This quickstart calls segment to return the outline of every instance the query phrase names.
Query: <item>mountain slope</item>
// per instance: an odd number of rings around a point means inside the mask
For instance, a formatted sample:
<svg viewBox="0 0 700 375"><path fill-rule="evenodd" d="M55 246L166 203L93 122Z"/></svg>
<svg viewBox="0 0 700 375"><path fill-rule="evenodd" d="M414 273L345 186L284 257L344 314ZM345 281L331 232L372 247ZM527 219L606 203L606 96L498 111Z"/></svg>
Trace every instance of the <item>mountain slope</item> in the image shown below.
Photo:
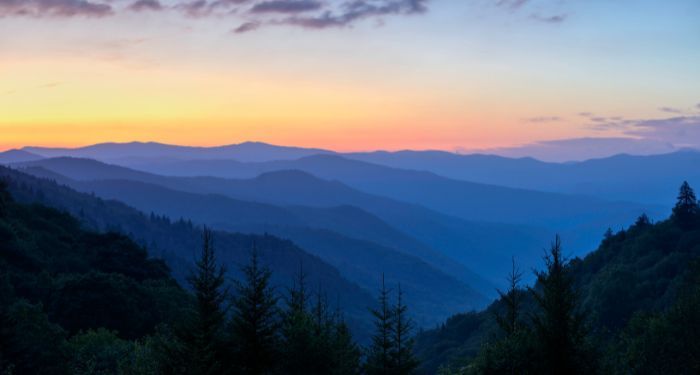
<svg viewBox="0 0 700 375"><path fill-rule="evenodd" d="M22 150L12 149L4 152L0 152L0 165L6 165L16 163L26 162L31 161L42 159L42 157L38 155Z"/></svg>
<svg viewBox="0 0 700 375"><path fill-rule="evenodd" d="M104 200L88 194L80 193L51 181L30 176L11 169L0 167L0 178L8 182L8 189L17 201L25 203L41 203L71 213L87 227L100 231L116 231L126 234L135 241L146 246L151 256L164 258L179 281L183 282L191 270L193 261L201 244L201 230L186 221L173 222L166 218L151 215L150 218L139 211L118 202ZM369 317L367 306L371 306L374 300L373 294L344 279L336 269L318 258L305 252L291 242L267 235L261 236L228 233L219 231L214 234L218 257L228 269L231 277L236 277L236 271L239 266L246 263L253 241L257 244L263 259L273 270L273 282L281 293L290 286L302 263L311 285L321 285L331 298L337 298L340 306L347 314L349 323L360 337L366 339L370 328L368 322Z"/></svg>
<svg viewBox="0 0 700 375"><path fill-rule="evenodd" d="M310 229L306 223L285 209L263 204L236 200L216 195L201 195L172 190L156 185L127 180L73 181L65 178L60 181L82 192L89 192L106 199L116 199L145 212L152 212L172 218L188 218L197 223L206 224L218 229L262 234L268 233L290 239L308 251L339 269L344 277L367 290L372 290L377 284L379 275L384 273L388 282L402 284L406 291L406 300L412 305L418 324L431 325L456 311L482 307L485 301L484 297L464 284L415 257L410 256L390 248L367 241L353 239L327 230ZM333 224L322 219L324 226ZM315 209L305 209L308 214ZM421 275L421 279L416 279L415 275Z"/></svg>
<svg viewBox="0 0 700 375"><path fill-rule="evenodd" d="M239 200L263 202L278 205L296 205L326 208L344 205L356 206L374 215L391 226L467 266L478 265L483 275L494 280L493 275L498 275L497 283L501 281L500 275L505 271L503 264L514 255L526 265L534 265L540 254L540 243L550 236L551 232L535 227L472 222L448 216L425 208L362 192L336 181L325 181L301 171L286 171L270 172L249 180L237 180L207 177L164 177L106 164L87 159L55 158L31 163L19 164L23 168L37 166L80 180L88 180L109 178L131 180L154 184L174 190L203 194L220 194ZM428 256L423 249L413 246L398 249L418 257L450 273L450 268L445 268L446 262L440 257ZM472 285L478 285L481 281L456 269L458 276ZM347 235L345 226L331 228ZM484 284L484 288L492 293L493 287ZM374 237L373 241L383 242Z"/></svg>
<svg viewBox="0 0 700 375"><path fill-rule="evenodd" d="M576 258L571 260L568 270L572 276L587 319L593 334L600 340L603 347L627 326L635 315L665 311L676 302L689 280L697 280L697 268L700 257L700 214L696 213L695 218L687 221L682 221L675 217L653 224L642 217L626 229L605 237L597 249L582 259ZM504 313L505 302L499 299L483 312L459 314L450 318L439 328L422 333L417 340L417 350L425 360L423 373L434 373L438 366L452 362L460 366L466 365L464 361L474 356L486 341L499 335L499 329L493 317L495 313ZM525 292L521 312L524 322L534 312L535 306L531 293Z"/></svg>

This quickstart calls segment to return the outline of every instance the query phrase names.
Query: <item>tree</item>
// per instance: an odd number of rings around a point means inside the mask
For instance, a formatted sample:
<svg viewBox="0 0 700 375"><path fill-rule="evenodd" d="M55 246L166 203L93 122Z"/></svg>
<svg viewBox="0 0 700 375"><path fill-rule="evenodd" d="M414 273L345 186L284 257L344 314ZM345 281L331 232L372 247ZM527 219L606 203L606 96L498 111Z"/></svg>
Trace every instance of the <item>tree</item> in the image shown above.
<svg viewBox="0 0 700 375"><path fill-rule="evenodd" d="M308 310L308 302L309 298L306 287L306 275L303 269L303 265L300 264L299 270L291 287L288 291L288 295L286 307L282 317L282 343L281 348L282 368L285 373L293 375L296 374L306 374L314 365L314 359L312 355L314 342L314 325L311 315Z"/></svg>
<svg viewBox="0 0 700 375"><path fill-rule="evenodd" d="M541 373L550 374L567 374L592 373L595 369L595 363L588 347L587 336L583 315L580 311L580 305L577 291L574 289L573 280L567 268L568 264L562 253L560 237L556 237L544 259L546 268L545 272L536 272L537 280L536 287L530 289L533 296L541 312L532 317L535 335L538 343L537 349L539 356L539 361L542 366Z"/></svg>
<svg viewBox="0 0 700 375"><path fill-rule="evenodd" d="M394 368L393 374L410 374L414 372L419 363L413 352L414 340L411 334L413 327L413 323L407 315L407 307L403 302L403 292L399 283L397 297L397 301L393 311L393 325L391 330L392 334L392 343L394 347L392 354L392 365Z"/></svg>
<svg viewBox="0 0 700 375"><path fill-rule="evenodd" d="M392 330L394 326L394 312L390 305L389 296L390 292L385 285L384 275L382 275L381 286L378 299L379 305L378 309L371 310L374 320L375 332L371 339L371 345L367 354L365 366L365 370L368 375L378 374L383 375L390 374L393 368L392 353L394 346L392 335Z"/></svg>
<svg viewBox="0 0 700 375"><path fill-rule="evenodd" d="M507 277L508 287L507 292L498 291L500 298L498 302L504 306L505 310L504 314L495 313L495 318L504 336L493 341L486 342L468 368L470 374L527 374L536 373L532 366L534 354L532 332L530 328L521 321L521 312L523 301L525 297L524 292L520 287L522 275L513 258L511 271Z"/></svg>
<svg viewBox="0 0 700 375"><path fill-rule="evenodd" d="M673 209L673 218L680 222L682 224L686 226L692 223L696 217L699 211L696 197L694 192L686 180L684 181L680 188L679 193L675 207Z"/></svg>
<svg viewBox="0 0 700 375"><path fill-rule="evenodd" d="M169 351L174 352L170 355L172 362L170 371L191 374L219 374L222 368L220 360L222 341L222 330L225 318L224 301L227 297L227 290L223 289L225 271L223 267L218 266L213 245L212 231L204 227L202 238L203 242L200 258L195 261L195 272L187 278L194 291L196 299L196 310L192 321L178 334L182 345L173 344Z"/></svg>
<svg viewBox="0 0 700 375"><path fill-rule="evenodd" d="M336 319L333 335L332 350L332 374L337 375L357 375L360 371L361 350L353 340L352 336L348 327L342 316L338 312Z"/></svg>
<svg viewBox="0 0 700 375"><path fill-rule="evenodd" d="M231 339L234 344L236 363L236 368L231 368L233 373L256 374L269 374L275 369L278 356L277 347L279 340L279 324L277 304L277 298L270 284L271 270L260 264L258 251L254 243L249 264L242 268L243 280L235 283L236 295L234 302L234 310L230 326Z"/></svg>
<svg viewBox="0 0 700 375"><path fill-rule="evenodd" d="M11 198L9 193L7 190L7 183L4 179L0 179L0 218L4 217L6 215L7 207L8 207L10 202L11 202Z"/></svg>
<svg viewBox="0 0 700 375"><path fill-rule="evenodd" d="M505 315L496 315L496 319L500 327L506 334L508 336L515 334L520 326L520 312L522 301L522 291L520 288L520 283L522 278L522 274L516 265L514 257L513 259L511 271L507 278L508 286L508 290L505 292L498 290L501 299L506 307L506 311Z"/></svg>

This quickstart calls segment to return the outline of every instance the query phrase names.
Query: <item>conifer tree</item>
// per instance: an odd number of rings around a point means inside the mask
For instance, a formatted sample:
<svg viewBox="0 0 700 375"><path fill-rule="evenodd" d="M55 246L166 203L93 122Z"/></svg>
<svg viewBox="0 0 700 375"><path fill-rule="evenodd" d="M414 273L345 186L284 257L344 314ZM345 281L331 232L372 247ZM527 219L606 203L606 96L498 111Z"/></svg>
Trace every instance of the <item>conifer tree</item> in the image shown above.
<svg viewBox="0 0 700 375"><path fill-rule="evenodd" d="M593 373L595 362L590 354L589 350L583 316L580 311L578 294L574 288L573 281L567 268L568 263L562 253L560 237L556 236L555 240L544 259L546 268L545 272L536 272L538 288L530 290L540 310L539 314L533 316L533 325L538 344L539 360L542 367L541 372L545 374L566 374Z"/></svg>
<svg viewBox="0 0 700 375"><path fill-rule="evenodd" d="M501 299L505 304L507 309L505 315L497 315L496 319L500 327L506 334L508 336L515 334L520 325L520 310L522 302L522 293L520 287L520 282L522 278L522 274L516 265L514 257L512 260L512 268L507 278L508 286L508 290L505 292L498 290Z"/></svg>
<svg viewBox="0 0 700 375"><path fill-rule="evenodd" d="M228 292L223 288L225 269L217 264L213 242L212 232L204 227L203 234L203 244L200 257L195 263L195 272L187 279L194 291L196 299L196 311L192 321L177 334L182 345L169 348L171 364L168 372L192 374L219 374L221 370L220 354L222 341L221 333L225 317L223 304Z"/></svg>
<svg viewBox="0 0 700 375"><path fill-rule="evenodd" d="M371 346L368 351L365 366L365 372L369 375L373 375L377 374L382 375L390 374L394 367L392 355L394 350L394 341L392 335L392 330L394 326L394 312L390 304L389 297L390 292L385 285L384 275L382 275L381 287L378 299L379 307L370 311L374 318L375 332L372 338Z"/></svg>
<svg viewBox="0 0 700 375"><path fill-rule="evenodd" d="M699 211L697 200L694 192L686 180L684 181L680 188L679 193L675 207L673 209L673 218L685 226L690 225L695 219Z"/></svg>
<svg viewBox="0 0 700 375"><path fill-rule="evenodd" d="M260 263L258 251L254 244L249 264L242 268L243 280L235 284L236 294L233 305L234 309L230 326L231 336L236 362L234 367L230 368L234 373L252 374L256 375L272 373L276 367L278 355L277 350L279 338L279 321L277 305L277 298L270 284L271 271Z"/></svg>
<svg viewBox="0 0 700 375"><path fill-rule="evenodd" d="M353 340L351 333L342 315L338 313L335 321L332 346L332 374L337 375L356 375L360 373L360 368L361 350Z"/></svg>
<svg viewBox="0 0 700 375"><path fill-rule="evenodd" d="M309 298L306 285L306 275L303 270L303 266L300 264L299 272L293 282L293 286L289 289L286 309L283 314L282 329L282 342L281 346L282 368L283 372L290 375L310 373L316 367L315 354L314 356L316 339L314 334L315 326L312 316L309 310Z"/></svg>
<svg viewBox="0 0 700 375"><path fill-rule="evenodd" d="M418 361L413 352L414 342L411 332L413 328L413 324L411 320L407 315L408 308L403 301L403 292L399 283L396 304L393 310L392 343L393 344L392 359L393 374L410 374L414 372L418 365Z"/></svg>

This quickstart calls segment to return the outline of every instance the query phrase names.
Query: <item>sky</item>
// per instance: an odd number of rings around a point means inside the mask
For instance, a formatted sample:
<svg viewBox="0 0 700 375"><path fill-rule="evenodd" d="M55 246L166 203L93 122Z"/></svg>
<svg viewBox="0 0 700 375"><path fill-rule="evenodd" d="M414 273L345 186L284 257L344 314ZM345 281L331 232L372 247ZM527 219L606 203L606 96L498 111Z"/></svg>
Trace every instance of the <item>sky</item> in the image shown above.
<svg viewBox="0 0 700 375"><path fill-rule="evenodd" d="M492 151L515 156L542 153L551 158L584 158L607 152L656 153L700 144L700 0L112 0L0 0L0 150L28 145L77 146L109 141L152 141L203 146L255 141L347 151L415 149L438 149L461 152Z"/></svg>

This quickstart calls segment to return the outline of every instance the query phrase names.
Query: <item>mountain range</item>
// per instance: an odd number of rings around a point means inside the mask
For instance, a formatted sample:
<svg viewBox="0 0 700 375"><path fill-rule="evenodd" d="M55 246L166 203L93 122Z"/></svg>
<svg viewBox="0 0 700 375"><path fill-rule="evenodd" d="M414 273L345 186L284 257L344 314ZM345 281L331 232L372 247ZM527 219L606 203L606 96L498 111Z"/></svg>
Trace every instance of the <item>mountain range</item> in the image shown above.
<svg viewBox="0 0 700 375"><path fill-rule="evenodd" d="M537 265L544 245L557 233L561 234L570 255L584 255L592 249L606 228L620 228L644 212L654 220L668 209L668 185L676 185L685 178L692 181L698 177L692 166L700 154L693 151L643 157L625 155L573 163L548 163L529 158L513 159L487 155L463 155L434 151L347 153L246 142L242 144L210 148L165 145L156 143L101 144L75 149L29 147L0 154L0 164L106 199L120 201L144 213L175 220L182 219L224 231L263 235L267 233L291 240L303 250L327 263L366 293L370 293L382 272L391 283L401 283L414 307L419 325L427 327L456 312L481 308L502 284L512 257L526 270Z"/></svg>

